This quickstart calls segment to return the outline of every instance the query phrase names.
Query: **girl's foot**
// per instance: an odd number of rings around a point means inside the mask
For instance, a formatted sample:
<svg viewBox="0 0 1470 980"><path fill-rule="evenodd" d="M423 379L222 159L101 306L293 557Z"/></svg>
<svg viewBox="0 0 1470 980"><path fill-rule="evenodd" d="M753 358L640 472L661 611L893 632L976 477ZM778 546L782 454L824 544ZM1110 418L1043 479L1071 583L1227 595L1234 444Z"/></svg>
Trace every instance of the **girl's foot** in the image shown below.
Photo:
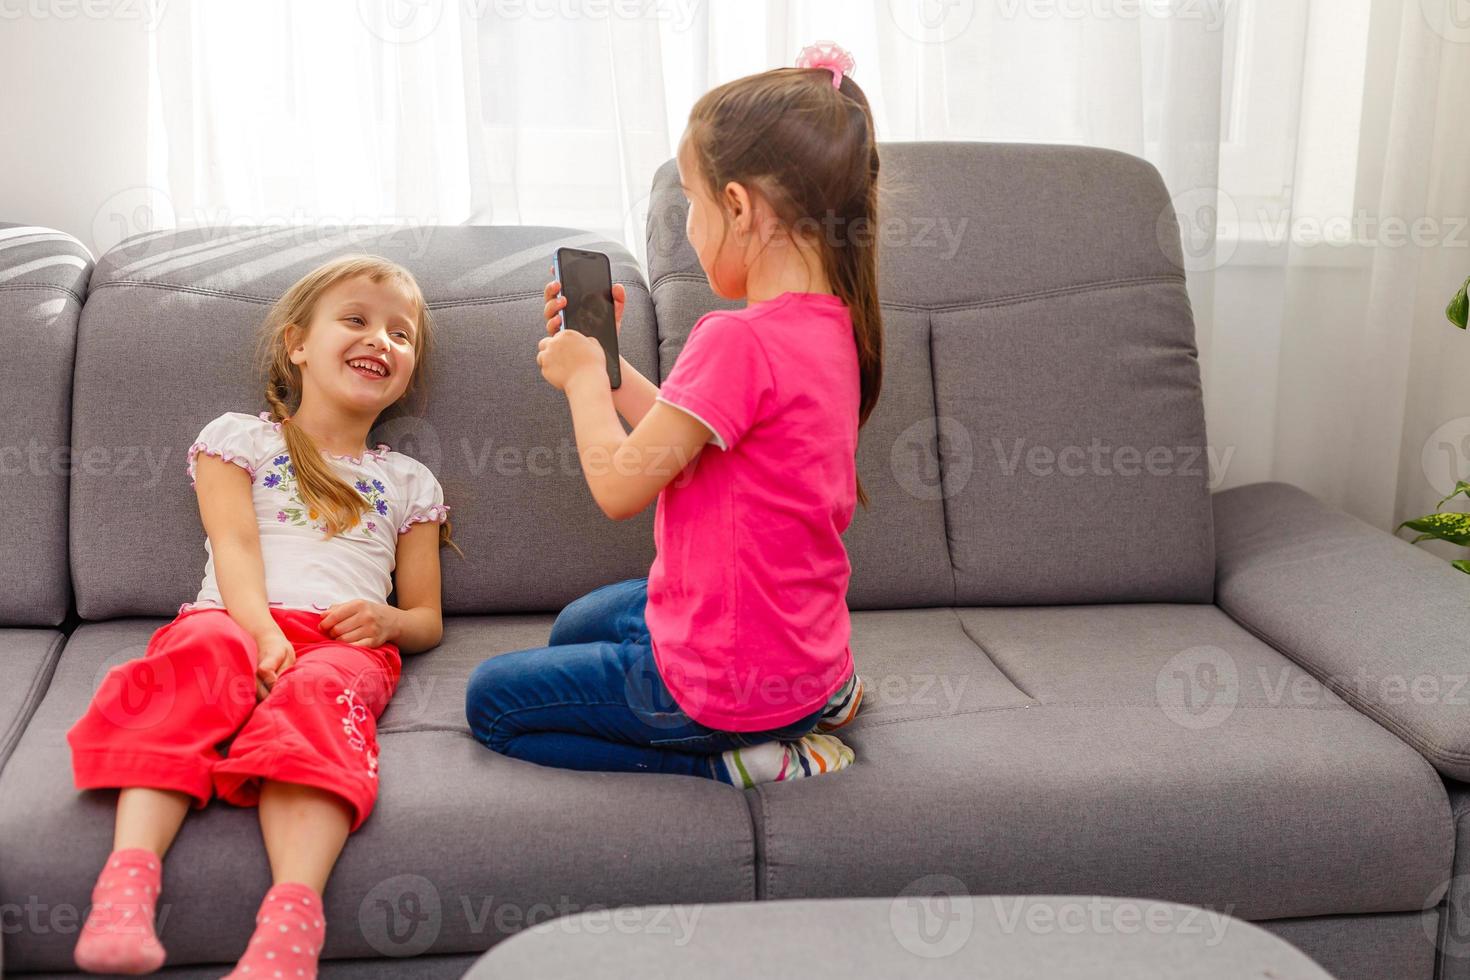
<svg viewBox="0 0 1470 980"><path fill-rule="evenodd" d="M844 769L854 761L854 752L835 736L813 733L794 741L775 741L724 751L719 757L718 766L723 766L727 781L738 787L749 788L760 783L787 781Z"/></svg>
<svg viewBox="0 0 1470 980"><path fill-rule="evenodd" d="M274 885L266 895L256 916L256 928L244 954L226 980L311 980L316 976L325 930L321 898L310 886L300 883L288 882Z"/></svg>
<svg viewBox="0 0 1470 980"><path fill-rule="evenodd" d="M155 933L154 918L161 886L161 859L154 852L141 848L115 850L107 859L92 892L92 905L75 947L74 961L81 970L92 973L137 975L154 972L164 964L165 952Z"/></svg>
<svg viewBox="0 0 1470 980"><path fill-rule="evenodd" d="M817 732L830 732L846 726L854 719L861 705L864 692L864 684L862 678L854 672L845 685L836 692L829 701L817 726Z"/></svg>

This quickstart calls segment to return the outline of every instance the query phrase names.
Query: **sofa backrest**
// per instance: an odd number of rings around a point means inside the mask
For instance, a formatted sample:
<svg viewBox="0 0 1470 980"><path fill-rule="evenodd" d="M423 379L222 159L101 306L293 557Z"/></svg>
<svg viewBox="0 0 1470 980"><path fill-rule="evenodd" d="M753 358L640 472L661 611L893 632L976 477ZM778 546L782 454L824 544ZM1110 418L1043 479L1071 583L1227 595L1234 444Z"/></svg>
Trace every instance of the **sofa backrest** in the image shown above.
<svg viewBox="0 0 1470 980"><path fill-rule="evenodd" d="M197 505L185 472L185 451L204 424L224 411L257 412L266 409L254 362L258 330L269 307L298 277L332 256L362 252L383 255L412 270L426 294L437 329L426 412L386 417L372 437L427 463L440 479L450 505L455 539L467 557L443 551L444 606L449 613L549 610L609 581L645 574L652 557L651 516L619 524L603 517L582 480L564 398L541 379L533 357L543 332L542 297L554 248L564 243L608 251L628 294L622 338L623 354L643 372L655 370L653 312L641 273L624 249L584 233L551 227L444 227L353 229L334 234L304 228L198 229L134 237L99 258L80 325L73 392L72 442L79 456L114 460L109 469L79 469L71 486L71 566L79 615L89 620L128 615L172 615L198 592L205 556ZM64 408L66 386L54 389Z"/></svg>
<svg viewBox="0 0 1470 980"><path fill-rule="evenodd" d="M1121 153L1082 147L969 143L910 143L880 145L883 187L878 239L886 354L882 397L860 439L859 473L872 505L858 512L845 538L854 568L849 601L854 607L1041 604L1131 601L1212 602L1214 559L1201 379L1177 223L1166 186L1150 163ZM648 224L648 271L657 320L660 371L666 377L697 317L723 303L712 294L683 232L687 207L672 160L656 174Z"/></svg>
<svg viewBox="0 0 1470 980"><path fill-rule="evenodd" d="M70 386L79 314L84 302L93 258L74 238L49 229L0 223L0 339L5 353L0 358L0 498L6 501L4 560L0 573L0 626L55 626L65 620L72 592L66 563L68 477L79 462L70 451Z"/></svg>
<svg viewBox="0 0 1470 980"><path fill-rule="evenodd" d="M223 411L264 408L254 366L257 331L270 304L304 272L335 255L368 251L400 261L420 278L440 332L426 410L387 417L373 436L430 464L444 485L464 559L444 553L445 609L460 614L554 609L597 585L645 573L652 555L651 514L617 525L599 513L582 480L563 398L542 382L533 362L550 254L559 243L605 249L629 292L623 353L649 376L666 377L696 318L717 304L683 235L685 203L671 162L655 178L649 221L650 294L636 265L621 247L573 230L517 227L354 228L332 234L302 228L196 229L132 238L99 259L86 290L86 251L58 236L53 257L0 265L18 288L0 291L4 323L49 324L7 367L26 383L5 385L6 447L49 438L64 449L73 346L65 316L86 296L76 336L68 468L0 476L10 495L38 508L21 550L33 566L0 595L0 623L59 622L67 591L60 553L70 468L70 566L82 618L171 614L197 591L204 558L202 530L184 469L184 452L204 423ZM884 394L862 437L858 464L872 507L859 511L846 537L855 570L849 600L857 608L1125 601L1212 601L1214 562L1200 377L1177 228L1167 192L1151 165L1120 153L1072 147L990 144L885 144L880 274L887 337ZM45 293L47 314L15 299Z"/></svg>

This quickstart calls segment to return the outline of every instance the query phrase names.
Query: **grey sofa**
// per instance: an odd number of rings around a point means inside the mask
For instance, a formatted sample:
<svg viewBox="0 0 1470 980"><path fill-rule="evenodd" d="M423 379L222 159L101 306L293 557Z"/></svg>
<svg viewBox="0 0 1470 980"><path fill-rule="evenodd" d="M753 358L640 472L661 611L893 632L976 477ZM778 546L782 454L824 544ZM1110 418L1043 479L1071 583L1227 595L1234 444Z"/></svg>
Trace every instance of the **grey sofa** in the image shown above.
<svg viewBox="0 0 1470 980"><path fill-rule="evenodd" d="M560 242L607 248L628 291L624 354L650 377L666 376L695 318L716 305L683 238L683 201L668 165L652 187L647 277L621 248L573 230L541 228L203 229L136 236L96 260L55 232L0 228L0 451L37 444L40 463L0 468L0 491L10 504L0 596L0 750L0 904L7 969L64 973L93 876L110 843L113 794L74 791L63 737L107 668L134 656L199 585L203 540L183 452L205 420L262 402L250 370L255 330L270 301L327 255L368 250L402 261L420 277L442 333L427 406L384 421L376 435L427 463L442 479L466 560L444 553L445 642L407 663L401 689L381 721L381 800L329 884L325 976L457 976L493 943L551 915L609 906L898 895L935 876L970 894L1111 894L1210 906L1283 936L1339 977L1470 977L1469 805L1470 713L1464 710L1470 622L1464 578L1441 561L1281 483L1210 493L1199 367L1170 196L1149 164L1121 154L1075 147L897 143L882 148L891 188L881 264L888 358L883 397L860 443L860 471L872 503L850 528L854 654L872 693L848 737L859 762L841 775L747 791L679 777L559 772L492 755L467 736L464 681L482 657L543 643L555 609L597 585L645 573L651 557L651 518L611 524L596 511L578 472L565 405L533 367L549 253ZM242 948L268 872L253 812L216 803L188 820L166 864L163 935L173 976L215 976Z"/></svg>

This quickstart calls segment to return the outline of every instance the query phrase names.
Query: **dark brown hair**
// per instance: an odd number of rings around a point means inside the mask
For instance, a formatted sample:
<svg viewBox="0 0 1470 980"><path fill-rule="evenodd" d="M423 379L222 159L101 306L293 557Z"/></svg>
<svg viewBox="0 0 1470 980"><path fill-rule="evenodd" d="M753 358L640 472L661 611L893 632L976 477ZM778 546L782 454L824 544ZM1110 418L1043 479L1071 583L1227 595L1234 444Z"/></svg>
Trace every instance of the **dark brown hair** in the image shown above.
<svg viewBox="0 0 1470 980"><path fill-rule="evenodd" d="M685 138L716 202L729 182L741 183L767 201L783 225L797 235L814 231L826 279L837 296L847 305L853 324L860 374L859 427L867 421L880 394L883 370L883 335L878 293L876 253L879 161L870 106L860 87L846 75L835 89L831 72L824 68L781 68L731 81L704 94L692 108ZM858 498L866 507L867 499L859 481Z"/></svg>
<svg viewBox="0 0 1470 980"><path fill-rule="evenodd" d="M405 396L415 393L424 380L433 345L432 324L422 292L413 276L403 267L379 256L349 255L326 262L301 278L275 303L262 328L261 347L262 370L267 379L265 394L273 422L286 422L280 429L294 468L298 493L310 519L322 518L329 538L356 525L370 504L332 469L322 456L310 434L287 421L299 407L303 389L300 368L289 360L291 340L299 343L309 329L317 304L324 293L337 284L361 276L376 283L389 280L403 287L414 307L414 362ZM451 524L446 520L440 527L440 543L454 547Z"/></svg>

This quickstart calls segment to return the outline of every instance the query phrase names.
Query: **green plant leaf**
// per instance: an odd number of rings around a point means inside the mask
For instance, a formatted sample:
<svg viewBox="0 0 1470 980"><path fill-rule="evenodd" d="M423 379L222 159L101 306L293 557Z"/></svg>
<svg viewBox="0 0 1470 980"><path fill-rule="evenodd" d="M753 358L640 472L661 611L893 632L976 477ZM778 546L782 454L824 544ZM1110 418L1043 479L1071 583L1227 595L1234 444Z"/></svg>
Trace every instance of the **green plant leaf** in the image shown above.
<svg viewBox="0 0 1470 980"><path fill-rule="evenodd" d="M1458 481L1453 491L1438 502L1436 509L1442 508L1445 503L1464 492L1470 497L1470 493L1466 493L1470 490L1470 482L1462 481Z"/></svg>
<svg viewBox="0 0 1470 980"><path fill-rule="evenodd" d="M1449 563L1455 568L1470 575L1470 560L1456 560Z"/></svg>
<svg viewBox="0 0 1470 980"><path fill-rule="evenodd" d="M1448 541L1455 544L1470 545L1470 514L1456 513L1435 513L1415 520L1407 521L1400 525L1400 529L1405 527L1433 538ZM1415 540L1425 540L1421 537Z"/></svg>
<svg viewBox="0 0 1470 980"><path fill-rule="evenodd" d="M1467 317L1470 317L1470 277L1451 300L1447 309L1446 314L1449 320L1461 329L1467 329Z"/></svg>

